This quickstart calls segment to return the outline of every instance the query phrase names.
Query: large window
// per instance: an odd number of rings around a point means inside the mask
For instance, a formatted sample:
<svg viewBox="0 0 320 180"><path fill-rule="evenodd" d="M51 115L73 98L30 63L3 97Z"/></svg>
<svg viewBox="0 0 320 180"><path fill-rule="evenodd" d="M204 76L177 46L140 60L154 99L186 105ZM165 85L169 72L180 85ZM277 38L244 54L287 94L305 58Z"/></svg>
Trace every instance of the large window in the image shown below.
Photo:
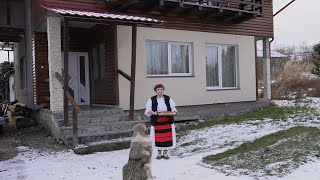
<svg viewBox="0 0 320 180"><path fill-rule="evenodd" d="M147 75L150 76L192 76L192 66L191 68L192 63L191 56L191 43L178 43L158 41L147 41Z"/></svg>
<svg viewBox="0 0 320 180"><path fill-rule="evenodd" d="M211 45L207 45L206 48L206 80L207 88L210 89L220 89L237 88L237 65L236 46L227 46Z"/></svg>

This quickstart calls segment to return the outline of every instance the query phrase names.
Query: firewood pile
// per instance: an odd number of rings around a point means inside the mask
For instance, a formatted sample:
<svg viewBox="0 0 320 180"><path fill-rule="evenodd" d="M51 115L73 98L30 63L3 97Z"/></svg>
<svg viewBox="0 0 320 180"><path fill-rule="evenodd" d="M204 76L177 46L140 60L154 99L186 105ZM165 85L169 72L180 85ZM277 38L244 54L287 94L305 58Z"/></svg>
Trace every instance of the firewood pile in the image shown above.
<svg viewBox="0 0 320 180"><path fill-rule="evenodd" d="M32 110L28 108L27 107L25 104L19 103L12 103L7 105L6 112L5 112L10 126L12 126L16 128L22 128L34 126L37 123L31 117Z"/></svg>

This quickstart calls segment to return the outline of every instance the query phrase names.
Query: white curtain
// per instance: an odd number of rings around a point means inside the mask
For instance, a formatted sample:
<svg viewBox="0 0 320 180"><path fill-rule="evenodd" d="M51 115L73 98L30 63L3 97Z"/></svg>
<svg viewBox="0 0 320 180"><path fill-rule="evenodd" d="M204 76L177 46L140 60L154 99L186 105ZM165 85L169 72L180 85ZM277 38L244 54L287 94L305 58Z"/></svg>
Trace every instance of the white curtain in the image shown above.
<svg viewBox="0 0 320 180"><path fill-rule="evenodd" d="M216 46L207 46L206 49L206 79L207 87L219 86L219 69L218 52L218 47Z"/></svg>
<svg viewBox="0 0 320 180"><path fill-rule="evenodd" d="M171 44L171 65L172 73L189 73L189 50L188 45L175 44Z"/></svg>
<svg viewBox="0 0 320 180"><path fill-rule="evenodd" d="M236 87L236 72L235 53L235 46L223 46L221 47L222 51L221 56L222 66L222 86L225 87Z"/></svg>
<svg viewBox="0 0 320 180"><path fill-rule="evenodd" d="M147 74L150 75L155 75L168 74L168 44L165 42L156 42L150 41L148 42L147 43Z"/></svg>

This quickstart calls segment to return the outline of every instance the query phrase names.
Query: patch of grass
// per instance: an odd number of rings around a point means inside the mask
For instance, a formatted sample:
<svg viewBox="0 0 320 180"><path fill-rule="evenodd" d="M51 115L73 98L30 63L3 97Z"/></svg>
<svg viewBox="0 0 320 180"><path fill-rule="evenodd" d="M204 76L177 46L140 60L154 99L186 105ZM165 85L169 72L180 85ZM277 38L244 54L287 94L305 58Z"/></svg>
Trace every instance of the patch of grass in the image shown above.
<svg viewBox="0 0 320 180"><path fill-rule="evenodd" d="M186 147L192 145L194 145L204 140L205 139L202 138L189 142L184 143L178 146L182 147Z"/></svg>
<svg viewBox="0 0 320 180"><path fill-rule="evenodd" d="M263 108L262 107L259 111L255 111L236 116L224 118L219 120L215 119L206 121L193 126L188 126L180 127L178 131L183 132L190 130L200 129L217 125L224 124L240 123L245 121L252 120L260 120L265 119L282 120L288 118L290 115L307 113L311 111L313 111L313 109L306 107L279 107L275 105L270 105L270 106Z"/></svg>
<svg viewBox="0 0 320 180"><path fill-rule="evenodd" d="M208 156L203 158L203 162L210 164L215 168L224 172L231 173L241 169L246 171L241 171L256 177L258 174L283 176L299 166L299 165L307 162L309 157L312 156L316 157L319 156L320 146L320 129L313 127L295 127L290 129L281 131L265 136L254 141L242 144L238 148L232 149L222 153ZM228 169L222 168L226 165L228 165Z"/></svg>

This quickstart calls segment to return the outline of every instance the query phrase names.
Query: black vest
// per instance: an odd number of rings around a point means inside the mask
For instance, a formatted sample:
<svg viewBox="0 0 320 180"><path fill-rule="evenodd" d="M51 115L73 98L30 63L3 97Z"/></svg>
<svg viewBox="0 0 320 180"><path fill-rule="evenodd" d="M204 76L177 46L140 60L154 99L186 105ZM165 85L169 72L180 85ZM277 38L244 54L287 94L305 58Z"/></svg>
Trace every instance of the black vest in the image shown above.
<svg viewBox="0 0 320 180"><path fill-rule="evenodd" d="M157 107L158 105L157 100L157 96L153 96L152 98L151 96L152 106L152 111L155 111L153 112L157 111ZM167 111L171 111L171 107L169 101L170 101L170 97L166 95L164 95L164 97L165 103L167 107ZM156 125L157 119L158 116L156 115L151 115L150 117L151 121L151 125L154 126ZM173 124L174 120L174 117L173 116L169 116L170 123Z"/></svg>

